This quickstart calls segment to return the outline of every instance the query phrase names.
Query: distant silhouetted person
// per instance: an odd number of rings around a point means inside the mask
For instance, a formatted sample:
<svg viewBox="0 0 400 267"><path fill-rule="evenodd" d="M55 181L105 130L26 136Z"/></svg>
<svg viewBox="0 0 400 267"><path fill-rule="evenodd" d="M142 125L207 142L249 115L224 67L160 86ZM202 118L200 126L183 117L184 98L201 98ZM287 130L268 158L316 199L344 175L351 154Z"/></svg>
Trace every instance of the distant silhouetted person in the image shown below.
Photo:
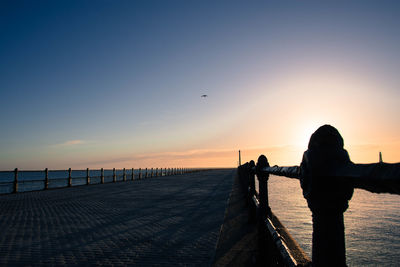
<svg viewBox="0 0 400 267"><path fill-rule="evenodd" d="M309 207L312 212L313 226L313 237L312 258L313 266L346 266L344 229L343 214L348 207L348 202L351 198L353 193L353 188L344 183L325 176L324 174L337 167L351 162L348 153L343 147L343 139L337 129L329 125L324 125L317 129L311 136L308 146L308 150L304 153L301 165L301 186Z"/></svg>

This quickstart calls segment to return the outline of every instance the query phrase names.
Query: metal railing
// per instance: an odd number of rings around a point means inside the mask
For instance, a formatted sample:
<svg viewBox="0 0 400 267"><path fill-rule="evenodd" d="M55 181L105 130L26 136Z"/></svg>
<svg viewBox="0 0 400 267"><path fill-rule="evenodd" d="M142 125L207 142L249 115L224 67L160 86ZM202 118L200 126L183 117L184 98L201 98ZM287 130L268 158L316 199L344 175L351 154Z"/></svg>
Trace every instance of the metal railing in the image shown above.
<svg viewBox="0 0 400 267"><path fill-rule="evenodd" d="M166 176L177 175L201 171L207 170L206 169L196 168L143 168L136 169L132 168L128 169L125 168L121 169L112 168L114 169L99 169L73 170L70 168L66 170L50 170L47 168L43 170L24 170L22 171L17 168L12 171L0 171L0 188L7 188L4 190L0 191L0 194L14 193L30 191L44 190L82 185L99 184L138 180L146 178Z"/></svg>
<svg viewBox="0 0 400 267"><path fill-rule="evenodd" d="M279 256L277 260L288 266L301 266L312 265L310 260L298 245L289 245L293 240L289 237L282 238L285 233L281 234L276 225L276 216L271 212L268 202L268 179L270 174L299 179L305 197L312 214L313 223L312 266L346 266L343 214L347 208L355 188L363 189L373 193L385 193L400 194L400 163L390 164L381 162L373 164L356 164L350 161L347 151L343 149L343 139L335 128L329 125L324 125L313 134L308 145L308 150L304 152L303 158L300 166L281 167L277 166L270 167L267 158L261 154L256 165L253 160L238 167L238 171L244 187L248 189L248 201L251 205L250 210L250 217L257 217L260 224L269 234L267 238L272 239ZM257 193L255 186L255 174L259 182L259 189Z"/></svg>
<svg viewBox="0 0 400 267"><path fill-rule="evenodd" d="M260 254L263 255L262 259L257 260L264 263L268 266L307 266L311 264L311 260L307 255L300 247L295 239L291 236L289 232L270 209L268 203L268 196L267 183L263 183L264 176L256 175L259 181L257 190L255 181L256 173L256 169L254 161L250 161L238 167L238 173L242 187L247 194L246 198L249 208L249 215L250 221L257 222L259 235L257 242L261 251Z"/></svg>

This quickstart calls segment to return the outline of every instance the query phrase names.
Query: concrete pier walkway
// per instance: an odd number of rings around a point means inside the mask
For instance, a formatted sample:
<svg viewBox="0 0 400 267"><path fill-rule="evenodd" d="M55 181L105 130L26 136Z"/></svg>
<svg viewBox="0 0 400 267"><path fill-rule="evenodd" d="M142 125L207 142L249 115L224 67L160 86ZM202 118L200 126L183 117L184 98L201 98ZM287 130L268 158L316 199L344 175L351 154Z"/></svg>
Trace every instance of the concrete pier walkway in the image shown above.
<svg viewBox="0 0 400 267"><path fill-rule="evenodd" d="M32 192L4 195L0 196L0 266L75 265L115 265L160 266L210 266L214 258L217 242L234 179L235 169L207 171L176 176L156 177L133 181Z"/></svg>

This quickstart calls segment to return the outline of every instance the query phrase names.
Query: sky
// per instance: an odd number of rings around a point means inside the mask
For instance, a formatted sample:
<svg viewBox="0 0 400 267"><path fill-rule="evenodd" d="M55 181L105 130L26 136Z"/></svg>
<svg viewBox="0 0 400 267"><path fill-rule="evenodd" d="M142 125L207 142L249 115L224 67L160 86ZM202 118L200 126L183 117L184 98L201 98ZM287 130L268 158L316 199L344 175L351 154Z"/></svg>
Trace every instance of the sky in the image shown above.
<svg viewBox="0 0 400 267"><path fill-rule="evenodd" d="M395 1L153 1L0 1L0 170L25 169L176 167L236 167L238 162L238 149L242 151L242 163L265 153L271 165L298 165L312 133L321 125L330 124L340 131L352 161L358 163L377 162L380 151L385 162L400 162L400 3Z"/></svg>

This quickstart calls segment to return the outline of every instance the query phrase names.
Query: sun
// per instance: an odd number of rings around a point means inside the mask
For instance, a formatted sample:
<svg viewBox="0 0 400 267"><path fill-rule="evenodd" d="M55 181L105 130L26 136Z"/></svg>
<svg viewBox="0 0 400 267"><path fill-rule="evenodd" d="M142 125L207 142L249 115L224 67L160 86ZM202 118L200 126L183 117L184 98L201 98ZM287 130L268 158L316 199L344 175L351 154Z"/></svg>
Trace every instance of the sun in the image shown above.
<svg viewBox="0 0 400 267"><path fill-rule="evenodd" d="M309 122L301 124L298 128L295 139L295 145L305 149L309 146L308 145L311 135L320 127L324 124L316 121L312 121L314 122Z"/></svg>

